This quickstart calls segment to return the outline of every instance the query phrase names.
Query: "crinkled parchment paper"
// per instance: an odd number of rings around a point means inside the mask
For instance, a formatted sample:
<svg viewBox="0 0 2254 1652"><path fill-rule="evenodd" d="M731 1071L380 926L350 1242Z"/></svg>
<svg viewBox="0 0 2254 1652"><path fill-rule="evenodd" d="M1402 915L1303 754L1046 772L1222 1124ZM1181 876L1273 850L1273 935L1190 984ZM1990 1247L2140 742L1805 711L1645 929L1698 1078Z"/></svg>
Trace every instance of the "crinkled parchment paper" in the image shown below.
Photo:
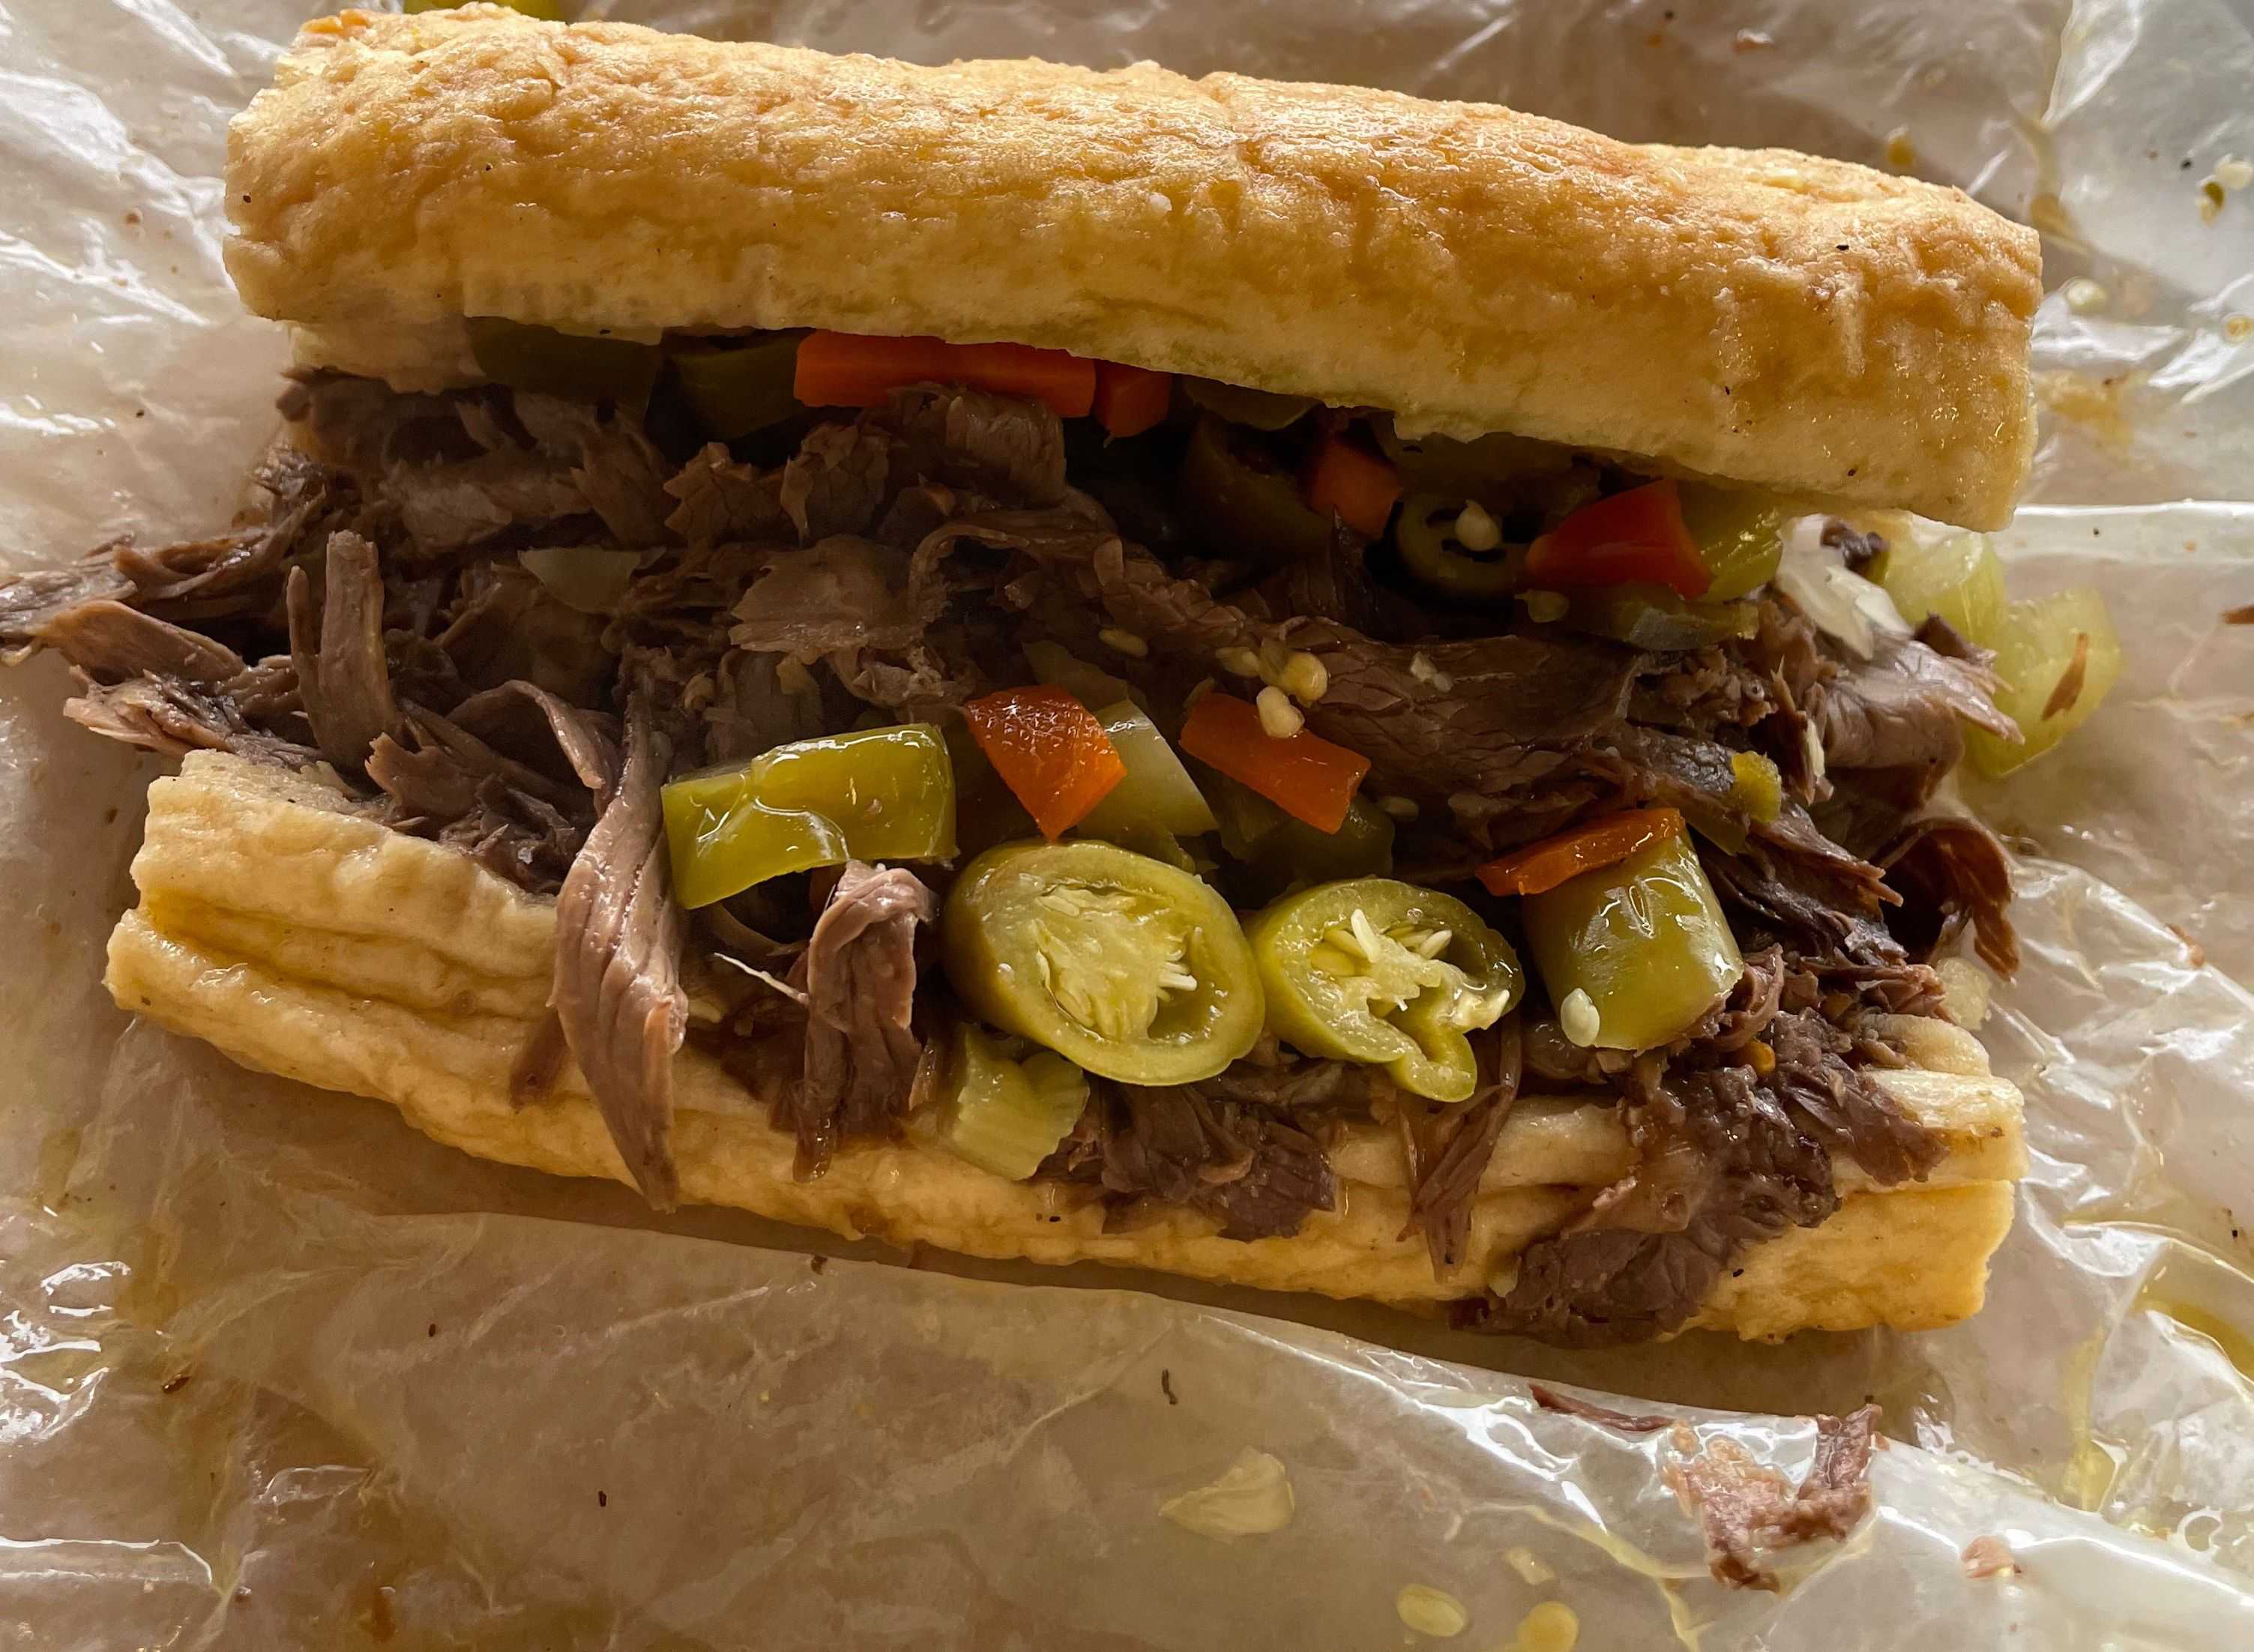
<svg viewBox="0 0 2254 1652"><path fill-rule="evenodd" d="M2129 671L2109 706L2060 757L1973 798L2023 849L2026 966L1988 1029L1998 1065L2026 1089L2034 1168L1984 1316L1951 1332L1561 1354L1378 1313L1102 1275L1011 1284L1001 1269L913 1269L716 1211L655 1222L624 1193L482 1166L415 1138L388 1110L254 1076L115 1012L96 982L150 769L60 721L61 673L46 664L0 677L0 1623L20 1644L56 1647L1318 1647L1404 1643L1396 1593L1420 1583L1461 1600L1472 1648L1502 1649L1539 1601L1570 1605L1586 1647L2254 1646L2254 1286L2237 1212L2254 1214L2253 629L2219 623L2254 590L2254 191L2202 219L2201 186L2226 156L2254 157L2254 24L2229 0L1726 0L1680 5L1387 0L1383 4L822 0L764 6L619 1L610 15L923 58L1011 52L1363 81L1512 102L1636 137L1798 144L1956 181L2044 228L2051 288L2037 342L2049 416L2034 505L2004 538L2017 592L2099 584L2129 639ZM216 525L265 435L279 340L237 310L216 257L221 134L298 17L281 0L0 0L0 558L54 560L136 522L178 531ZM1524 1375L1717 1410L1684 1413L1796 1475L1812 1448L1805 1412L1880 1399L1897 1443L1876 1460L1877 1516L1848 1542L1788 1556L1782 1596L1722 1591L1656 1469L1667 1436L1628 1437L1533 1407ZM1159 1518L1160 1502L1217 1477L1248 1447L1284 1464L1297 1512L1283 1530L1226 1544ZM2022 1572L1968 1581L1959 1550L1999 1536Z"/></svg>

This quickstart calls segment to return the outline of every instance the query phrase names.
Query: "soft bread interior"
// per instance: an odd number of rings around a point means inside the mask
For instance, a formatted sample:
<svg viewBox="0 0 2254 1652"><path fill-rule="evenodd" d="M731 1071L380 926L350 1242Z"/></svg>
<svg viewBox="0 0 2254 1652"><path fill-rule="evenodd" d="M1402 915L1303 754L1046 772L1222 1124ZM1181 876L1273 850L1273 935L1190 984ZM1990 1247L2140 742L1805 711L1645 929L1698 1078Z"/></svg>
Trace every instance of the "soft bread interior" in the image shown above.
<svg viewBox="0 0 2254 1652"><path fill-rule="evenodd" d="M302 359L429 388L473 374L461 318L490 316L614 338L790 326L1026 344L1396 413L1405 432L1499 430L1642 458L1656 472L1733 480L1989 528L2005 523L2034 446L2026 350L2040 288L2037 237L1952 190L1788 151L1637 146L1502 108L1217 74L1195 81L1147 64L1102 73L1023 60L928 66L592 23L564 28L474 5L408 17L353 11L311 24L230 135L228 267L251 309L298 326Z"/></svg>
<svg viewBox="0 0 2254 1652"><path fill-rule="evenodd" d="M143 899L113 934L107 984L121 1006L213 1044L245 1066L394 1103L417 1129L468 1152L558 1174L626 1177L578 1073L568 1067L551 1098L519 1109L508 1099L508 1069L545 1003L554 911L451 850L388 830L329 784L210 752L151 786L146 836L132 868ZM1246 1242L1221 1239L1204 1218L1172 1211L1107 1234L1100 1213L1057 1185L1007 1182L919 1140L844 1150L817 1181L792 1178L793 1142L735 1081L692 1048L680 1058L676 1146L685 1197L836 1232L937 1246L982 1257L1130 1264L1254 1286L1416 1303L1471 1293L1493 1267L1567 1217L1628 1164L1628 1146L1608 1110L1531 1097L1514 1112L1475 1208L1471 1265L1447 1279L1434 1278L1420 1241L1401 1237L1407 1207L1398 1151L1380 1131L1361 1131L1338 1149L1341 1208L1313 1215L1298 1236ZM1926 1185L1881 1191L1846 1166L1844 1204L1830 1222L1760 1246L1709 1305L1703 1322L1761 1338L1808 1329L1950 1323L1979 1306L1989 1255L2011 1222L2011 1180L2023 1167L2018 1092L1992 1075L1970 1035L1936 1024L1919 1054L1926 1068L1884 1076L1903 1104L1945 1135L1950 1155Z"/></svg>

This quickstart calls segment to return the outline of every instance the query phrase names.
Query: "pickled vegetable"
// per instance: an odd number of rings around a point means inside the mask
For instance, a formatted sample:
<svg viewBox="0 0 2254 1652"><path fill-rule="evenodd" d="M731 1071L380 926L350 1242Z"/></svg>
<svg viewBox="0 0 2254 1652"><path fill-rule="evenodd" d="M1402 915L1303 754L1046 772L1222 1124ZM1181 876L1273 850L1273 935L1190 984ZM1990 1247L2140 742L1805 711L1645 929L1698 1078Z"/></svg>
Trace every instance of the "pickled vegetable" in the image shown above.
<svg viewBox="0 0 2254 1652"><path fill-rule="evenodd" d="M1893 599L1903 620L1914 627L1936 613L1964 636L1988 645L1998 634L2007 601L2001 564L1985 535L1965 532L1926 538L1907 536L1891 542L1870 570L1871 575Z"/></svg>
<svg viewBox="0 0 2254 1652"><path fill-rule="evenodd" d="M1309 413L1319 404L1313 398L1262 390L1206 379L1190 377L1181 380L1184 393L1196 406L1228 422L1259 430L1272 431L1284 429Z"/></svg>
<svg viewBox="0 0 2254 1652"><path fill-rule="evenodd" d="M1687 834L1677 832L1649 845L1616 864L1585 873L1522 903L1526 939L1553 1004L1562 1005L1575 990L1586 993L1596 1013L1595 1046L1639 1051L1667 1043L1697 1023L1736 983L1743 971L1740 950Z"/></svg>
<svg viewBox="0 0 2254 1652"><path fill-rule="evenodd" d="M1677 491L1684 522L1712 580L1700 598L1709 605L1744 598L1773 578L1781 559L1787 511L1773 497L1758 492L1681 484Z"/></svg>
<svg viewBox="0 0 2254 1652"><path fill-rule="evenodd" d="M1452 596L1488 600L1502 598L1525 586L1525 546L1500 545L1491 550L1473 551L1456 537L1456 522L1464 508L1464 497L1419 494L1407 498L1395 526L1395 542L1404 567L1421 583Z"/></svg>
<svg viewBox="0 0 2254 1652"><path fill-rule="evenodd" d="M741 342L724 342L676 350L671 360L685 396L707 436L730 441L774 425L804 410L793 392L796 355L802 332L774 332Z"/></svg>
<svg viewBox="0 0 2254 1652"><path fill-rule="evenodd" d="M1572 593L1564 623L1572 628L1656 652L1689 651L1752 636L1758 626L1758 606L1743 600L1723 603L1689 601L1662 585L1634 584L1579 590Z"/></svg>
<svg viewBox="0 0 2254 1652"><path fill-rule="evenodd" d="M605 613L612 610L624 595L641 564L641 553L592 545L529 548L519 552L519 563L564 606L582 613Z"/></svg>
<svg viewBox="0 0 2254 1652"><path fill-rule="evenodd" d="M1974 727L1966 730L1970 757L1984 774L2001 776L2047 752L2090 717L2118 682L2123 665L2122 648L2103 597L2090 588L2071 588L2040 599L2011 603L1992 632L1975 639L1997 651L1995 668L2003 683L1996 704L2017 723L2024 738L2013 743Z"/></svg>
<svg viewBox="0 0 2254 1652"><path fill-rule="evenodd" d="M1677 483L1663 480L1605 497L1576 511L1530 546L1527 567L1528 582L1541 589L1573 589L1636 584L1662 585L1684 598L1694 600L1705 596L1714 579L1685 521Z"/></svg>
<svg viewBox="0 0 2254 1652"><path fill-rule="evenodd" d="M1488 504L1508 503L1532 479L1550 478L1574 468L1578 460L1571 449L1508 433L1491 433L1466 441L1435 435L1404 439L1385 421L1378 421L1376 430L1380 448L1395 466L1405 486L1415 492L1480 500Z"/></svg>
<svg viewBox="0 0 2254 1652"><path fill-rule="evenodd" d="M1124 844L1153 832L1175 836L1194 836L1215 830L1217 822L1211 807L1166 738L1148 717L1131 702L1123 699L1096 715L1124 766L1124 777L1082 822L1080 830L1091 836Z"/></svg>
<svg viewBox="0 0 2254 1652"><path fill-rule="evenodd" d="M615 400L628 402L646 402L654 384L663 358L660 346L613 338L574 334L491 317L471 317L466 324L472 353L479 368L487 378L513 388L583 401Z"/></svg>
<svg viewBox="0 0 2254 1652"><path fill-rule="evenodd" d="M1236 696L1215 691L1200 697L1184 723L1180 748L1321 831L1334 832L1343 824L1369 765L1368 760L1304 730L1283 738L1267 732L1255 707Z"/></svg>
<svg viewBox="0 0 2254 1652"><path fill-rule="evenodd" d="M1328 516L1310 508L1302 499L1297 478L1255 444L1233 441L1228 424L1210 415L1200 418L1185 451L1179 481L1183 510L1214 555L1281 562L1317 559L1328 554L1333 529Z"/></svg>
<svg viewBox="0 0 2254 1652"><path fill-rule="evenodd" d="M745 764L690 774L664 787L662 800L676 897L688 908L704 906L776 876L854 859L898 861L946 859L955 854L956 803L951 765L940 732L928 724L913 724L818 738L780 746Z"/></svg>
<svg viewBox="0 0 2254 1652"><path fill-rule="evenodd" d="M1467 1099L1477 1086L1477 1062L1467 1035L1498 1022L1522 996L1523 974L1510 944L1460 900L1390 878L1362 878L1318 886L1270 905L1252 921L1248 932L1267 998L1270 1023L1279 1038L1306 1054L1383 1065L1395 1082L1412 1093L1444 1102Z"/></svg>
<svg viewBox="0 0 2254 1652"><path fill-rule="evenodd" d="M1672 808L1662 807L1620 811L1591 820L1476 868L1476 875L1488 892L1498 896L1523 896L1544 893L1582 874L1617 864L1650 844L1684 831L1683 814Z"/></svg>
<svg viewBox="0 0 2254 1652"><path fill-rule="evenodd" d="M1782 778L1776 764L1762 753L1741 751L1732 755L1733 780L1731 795L1732 805L1754 820L1765 823L1774 821L1782 811L1783 801Z"/></svg>
<svg viewBox="0 0 2254 1652"><path fill-rule="evenodd" d="M944 1097L940 1137L954 1152L976 1166L1013 1180L1029 1179L1079 1120L1090 1097L1086 1074L1061 1057L1044 1049L1016 1060L993 1035L968 1023L958 1025L950 1044L943 1078Z"/></svg>
<svg viewBox="0 0 2254 1652"><path fill-rule="evenodd" d="M975 741L1046 836L1054 838L1082 821L1125 776L1124 765L1096 718L1068 690L1050 684L1005 690L967 703L961 710Z"/></svg>
<svg viewBox="0 0 2254 1652"><path fill-rule="evenodd" d="M990 850L965 869L948 896L941 928L947 977L957 997L981 1020L1056 1051L1087 1072L1138 1085L1179 1085L1214 1076L1250 1050L1260 1034L1265 1013L1259 974L1236 917L1215 891L1190 873L1099 841L1075 840L1055 844L1016 843Z"/></svg>
<svg viewBox="0 0 2254 1652"><path fill-rule="evenodd" d="M1217 774L1212 777L1211 794L1223 849L1243 867L1250 887L1260 899L1270 900L1311 884L1390 874L1396 823L1367 798L1355 795L1338 831L1326 833L1288 814L1242 785Z"/></svg>
<svg viewBox="0 0 2254 1652"><path fill-rule="evenodd" d="M1302 472L1302 494L1309 507L1326 518L1334 516L1366 539L1376 539L1384 533L1402 491L1399 478L1388 462L1348 438L1334 434L1318 438Z"/></svg>

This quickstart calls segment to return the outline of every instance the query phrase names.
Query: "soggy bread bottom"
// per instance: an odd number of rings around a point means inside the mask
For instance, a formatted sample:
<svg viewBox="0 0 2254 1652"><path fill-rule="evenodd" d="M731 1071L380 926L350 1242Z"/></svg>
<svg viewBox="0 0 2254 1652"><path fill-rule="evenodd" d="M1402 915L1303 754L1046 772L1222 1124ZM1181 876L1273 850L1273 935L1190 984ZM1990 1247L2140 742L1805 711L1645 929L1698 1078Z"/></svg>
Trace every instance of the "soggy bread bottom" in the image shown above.
<svg viewBox="0 0 2254 1652"><path fill-rule="evenodd" d="M520 1108L508 1099L510 1064L543 1013L553 945L553 910L451 850L389 830L329 785L201 752L151 788L146 838L132 868L142 900L112 934L107 982L120 1006L210 1043L248 1068L390 1102L429 1137L480 1157L558 1174L627 1179L598 1110L570 1062L547 1097ZM1248 1286L1425 1305L1476 1293L1494 1268L1572 1216L1633 1159L1614 1109L1528 1096L1513 1110L1476 1201L1467 1264L1436 1278L1419 1236L1403 1237L1408 1196L1395 1138L1376 1127L1350 1128L1334 1153L1340 1208L1312 1214L1298 1236L1245 1242L1221 1239L1210 1220L1184 1210L1156 1210L1113 1232L1081 1188L1004 1180L920 1139L842 1149L819 1180L794 1179L794 1138L768 1124L765 1104L693 1046L678 1057L675 1146L684 1197L854 1236L927 1243L975 1256L1138 1266ZM1990 1074L1978 1041L1947 1024L1916 1019L1900 1026L1917 1068L1873 1075L1948 1144L1949 1155L1925 1183L1881 1189L1852 1165L1840 1166L1841 1207L1828 1222L1755 1246L1717 1287L1697 1323L1759 1339L1808 1329L1926 1328L1964 1319L1982 1305L1989 1256L2008 1228L2024 1155L2017 1090Z"/></svg>

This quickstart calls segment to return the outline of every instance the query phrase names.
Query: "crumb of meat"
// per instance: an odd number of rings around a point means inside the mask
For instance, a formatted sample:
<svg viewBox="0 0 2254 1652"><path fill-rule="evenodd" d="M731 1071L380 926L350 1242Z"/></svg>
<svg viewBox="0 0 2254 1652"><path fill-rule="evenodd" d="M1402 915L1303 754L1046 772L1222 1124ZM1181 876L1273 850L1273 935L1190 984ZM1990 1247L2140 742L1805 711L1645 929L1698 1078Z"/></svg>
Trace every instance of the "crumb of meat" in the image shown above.
<svg viewBox="0 0 2254 1652"><path fill-rule="evenodd" d="M1879 1408L1869 1404L1844 1418L1816 1417L1817 1442L1815 1460L1799 1487L1790 1489L1779 1470L1756 1460L1733 1439L1718 1435L1698 1452L1684 1452L1686 1429L1677 1431L1672 1442L1682 1454L1663 1464L1662 1476L1685 1511L1700 1518L1707 1545L1710 1572L1718 1583L1775 1592L1781 1586L1774 1572L1760 1562L1760 1553L1821 1538L1844 1538L1869 1511L1868 1469Z"/></svg>
<svg viewBox="0 0 2254 1652"><path fill-rule="evenodd" d="M2010 1549L2001 1537L1991 1534L1973 1538L1962 1550L1961 1560L1964 1574L1968 1578L1976 1580L2001 1576L2015 1576L2021 1571Z"/></svg>
<svg viewBox="0 0 2254 1652"><path fill-rule="evenodd" d="M2254 625L2254 604L2247 604L2226 611L2222 616L2222 623L2228 625Z"/></svg>
<svg viewBox="0 0 2254 1652"><path fill-rule="evenodd" d="M1648 1433L1667 1428L1674 1419L1656 1414L1633 1415L1587 1401L1536 1382L1530 1384L1530 1392L1538 1407L1582 1418L1628 1433Z"/></svg>

